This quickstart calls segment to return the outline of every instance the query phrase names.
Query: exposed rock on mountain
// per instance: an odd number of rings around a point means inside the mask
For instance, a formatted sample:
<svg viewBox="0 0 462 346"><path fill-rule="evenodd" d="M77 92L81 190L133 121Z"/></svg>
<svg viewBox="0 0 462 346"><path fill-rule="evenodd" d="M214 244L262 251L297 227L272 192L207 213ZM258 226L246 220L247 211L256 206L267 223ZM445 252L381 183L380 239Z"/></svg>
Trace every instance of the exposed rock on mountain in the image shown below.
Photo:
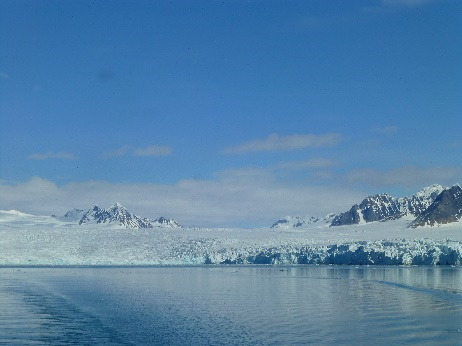
<svg viewBox="0 0 462 346"><path fill-rule="evenodd" d="M335 217L331 224L331 226L349 225L362 223L361 222L362 218L361 217L362 213L357 204L354 204L349 211L340 214Z"/></svg>
<svg viewBox="0 0 462 346"><path fill-rule="evenodd" d="M349 211L339 214L332 222L331 226L359 224L377 221L386 221L400 218L404 216L416 217L422 214L433 202L436 198L444 189L441 185L432 185L421 190L417 193L409 197L399 198L395 198L387 194L381 194L367 197L358 205L354 205Z"/></svg>
<svg viewBox="0 0 462 346"><path fill-rule="evenodd" d="M358 224L370 222L395 219L401 216L400 206L398 200L387 194L379 194L381 195L370 196L364 199L359 205L355 205L348 211L339 215L332 221L331 226Z"/></svg>
<svg viewBox="0 0 462 346"><path fill-rule="evenodd" d="M306 218L300 217L299 216L295 217L287 216L287 217L280 219L274 223L271 227L272 228L284 228L282 229L300 227L306 224L311 224L319 221L319 218L311 216Z"/></svg>
<svg viewBox="0 0 462 346"><path fill-rule="evenodd" d="M429 226L436 226L442 224L457 222L462 220L462 189L459 185L455 185L450 188L444 190L439 194L431 205L424 211L411 223L410 227Z"/></svg>
<svg viewBox="0 0 462 346"><path fill-rule="evenodd" d="M283 229L287 229L296 228L312 224L319 223L330 223L337 214L331 213L322 218L318 217L311 216L305 217L301 217L297 216L297 217L288 216L277 221L270 227L272 228Z"/></svg>
<svg viewBox="0 0 462 346"><path fill-rule="evenodd" d="M166 227L173 227L177 228L182 227L175 221L170 219L160 218L155 220L151 220L146 218L142 218L130 212L119 203L116 203L107 209L101 208L96 205L87 210L78 209L74 209L68 212L64 216L67 218L77 221L79 225L88 224L117 224L125 227L134 229L141 228Z"/></svg>
<svg viewBox="0 0 462 346"><path fill-rule="evenodd" d="M168 219L163 217L158 218L160 219L152 220L151 223L154 227L166 227L177 228L181 228L182 226L172 219Z"/></svg>
<svg viewBox="0 0 462 346"><path fill-rule="evenodd" d="M410 220L416 219L411 223L410 227L416 227L429 225L431 226L446 223L456 222L461 220L462 211L460 185L455 185L451 188L445 189L442 185L435 184L424 188L415 194L407 197L399 198L395 198L385 193L367 197L359 204L355 204L347 211L340 214L330 214L323 218L313 217L287 217L279 220L270 227L288 229L300 227L322 222L328 223L332 226L363 224L378 221L386 221L399 219L405 217Z"/></svg>
<svg viewBox="0 0 462 346"><path fill-rule="evenodd" d="M403 215L417 217L430 206L439 194L445 189L442 185L435 184L428 187L424 188L415 194L409 197L405 197L398 200L400 205L400 209Z"/></svg>
<svg viewBox="0 0 462 346"><path fill-rule="evenodd" d="M80 220L82 216L85 211L86 210L81 209L77 209L75 208L67 212L64 216L66 218L74 220Z"/></svg>

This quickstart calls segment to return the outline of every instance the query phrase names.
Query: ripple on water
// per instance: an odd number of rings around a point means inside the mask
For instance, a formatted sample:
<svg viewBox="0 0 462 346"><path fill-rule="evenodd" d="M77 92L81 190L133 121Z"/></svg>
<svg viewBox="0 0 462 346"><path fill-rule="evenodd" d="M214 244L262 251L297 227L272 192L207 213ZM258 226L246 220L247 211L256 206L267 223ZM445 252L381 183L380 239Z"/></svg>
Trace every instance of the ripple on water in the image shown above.
<svg viewBox="0 0 462 346"><path fill-rule="evenodd" d="M117 345L121 344L262 345L350 344L380 344L449 345L462 344L462 298L460 294L461 269L380 267L370 268L308 266L304 267L225 267L78 268L44 268L28 269L26 274L11 273L7 275L0 268L0 344L102 344Z"/></svg>
<svg viewBox="0 0 462 346"><path fill-rule="evenodd" d="M125 345L128 343L118 340L116 331L106 327L95 317L70 304L65 298L53 294L44 290L38 286L25 286L7 282L3 279L0 284L0 344L23 345L63 345L76 344L96 345L100 344L111 345Z"/></svg>

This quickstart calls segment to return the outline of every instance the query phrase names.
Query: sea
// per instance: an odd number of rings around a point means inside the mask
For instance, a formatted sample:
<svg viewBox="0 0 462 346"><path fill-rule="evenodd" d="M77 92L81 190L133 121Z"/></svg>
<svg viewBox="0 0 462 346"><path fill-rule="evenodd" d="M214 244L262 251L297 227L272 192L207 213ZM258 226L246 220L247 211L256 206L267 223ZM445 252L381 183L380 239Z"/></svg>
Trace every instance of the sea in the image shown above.
<svg viewBox="0 0 462 346"><path fill-rule="evenodd" d="M462 267L321 266L211 266L107 267L0 267L0 344L11 345L453 345L462 345Z"/></svg>

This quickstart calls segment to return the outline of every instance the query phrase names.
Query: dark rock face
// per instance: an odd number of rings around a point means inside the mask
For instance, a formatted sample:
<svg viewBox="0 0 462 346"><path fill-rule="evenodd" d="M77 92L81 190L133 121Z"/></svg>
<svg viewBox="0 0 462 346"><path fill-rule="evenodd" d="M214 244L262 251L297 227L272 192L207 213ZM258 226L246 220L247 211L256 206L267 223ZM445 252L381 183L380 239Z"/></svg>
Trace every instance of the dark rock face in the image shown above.
<svg viewBox="0 0 462 346"><path fill-rule="evenodd" d="M289 224L289 220L285 219L281 219L277 221L270 227L273 228L279 228L288 224Z"/></svg>
<svg viewBox="0 0 462 346"><path fill-rule="evenodd" d="M404 216L416 217L422 214L429 207L444 188L440 185L435 184L421 190L417 193L411 196L397 199L387 194L379 194L374 196L370 196L364 199L359 205L355 205L348 211L338 215L331 224L331 226L349 225L363 223L378 221L384 221L398 219Z"/></svg>
<svg viewBox="0 0 462 346"><path fill-rule="evenodd" d="M438 195L432 204L411 223L410 227L429 226L434 226L440 224L445 224L459 221L462 217L462 189L459 185L455 185L450 188L443 191Z"/></svg>
<svg viewBox="0 0 462 346"><path fill-rule="evenodd" d="M365 222L369 222L380 221L398 218L401 214L398 200L394 198L387 194L381 194L365 198L359 206L359 208L363 214L363 218Z"/></svg>
<svg viewBox="0 0 462 346"><path fill-rule="evenodd" d="M333 220L330 226L350 225L355 224L359 224L361 219L359 213L360 212L359 208L360 207L356 204L352 206L352 208L348 211L340 214L336 216Z"/></svg>
<svg viewBox="0 0 462 346"><path fill-rule="evenodd" d="M359 205L354 205L350 210L339 215L335 218L331 224L331 226L349 225L355 224L394 219L400 217L401 213L399 203L399 201L387 194L380 194L378 195L366 197Z"/></svg>

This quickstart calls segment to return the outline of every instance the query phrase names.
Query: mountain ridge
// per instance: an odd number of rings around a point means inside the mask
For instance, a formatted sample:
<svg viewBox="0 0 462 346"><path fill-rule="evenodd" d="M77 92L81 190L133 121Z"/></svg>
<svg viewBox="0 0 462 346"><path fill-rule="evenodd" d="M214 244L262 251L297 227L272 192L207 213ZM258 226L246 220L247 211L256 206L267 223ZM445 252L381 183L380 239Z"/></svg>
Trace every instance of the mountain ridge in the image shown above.
<svg viewBox="0 0 462 346"><path fill-rule="evenodd" d="M181 228L182 226L172 219L168 219L163 217L153 220L146 218L142 218L130 212L123 206L116 201L113 205L106 209L102 208L95 204L90 209L77 209L75 208L65 213L64 217L72 220L78 222L79 225L90 224L117 224L126 228L131 229L147 228L162 227Z"/></svg>
<svg viewBox="0 0 462 346"><path fill-rule="evenodd" d="M326 217L322 218L312 216L306 217L294 216L296 217L289 216L279 220L270 227L287 229L301 227L310 224L317 223L321 221L330 222L329 227L364 224L377 221L384 222L398 219L407 218L412 219L409 227L417 227L438 225L443 223L462 222L462 188L458 184L446 188L438 184L434 184L423 188L413 195L400 198L393 197L386 193L378 194L364 198L359 204L355 204L347 211L337 214L330 213L331 218ZM435 206L435 201L439 206Z"/></svg>
<svg viewBox="0 0 462 346"><path fill-rule="evenodd" d="M285 229L296 228L308 225L315 224L321 224L330 223L335 216L338 214L330 213L323 217L308 216L306 217L295 216L297 217L287 216L276 221L270 228L277 229Z"/></svg>
<svg viewBox="0 0 462 346"><path fill-rule="evenodd" d="M431 227L449 223L462 221L462 188L458 184L446 189L437 196L432 204L411 223L410 227L414 228L418 227L431 226Z"/></svg>

